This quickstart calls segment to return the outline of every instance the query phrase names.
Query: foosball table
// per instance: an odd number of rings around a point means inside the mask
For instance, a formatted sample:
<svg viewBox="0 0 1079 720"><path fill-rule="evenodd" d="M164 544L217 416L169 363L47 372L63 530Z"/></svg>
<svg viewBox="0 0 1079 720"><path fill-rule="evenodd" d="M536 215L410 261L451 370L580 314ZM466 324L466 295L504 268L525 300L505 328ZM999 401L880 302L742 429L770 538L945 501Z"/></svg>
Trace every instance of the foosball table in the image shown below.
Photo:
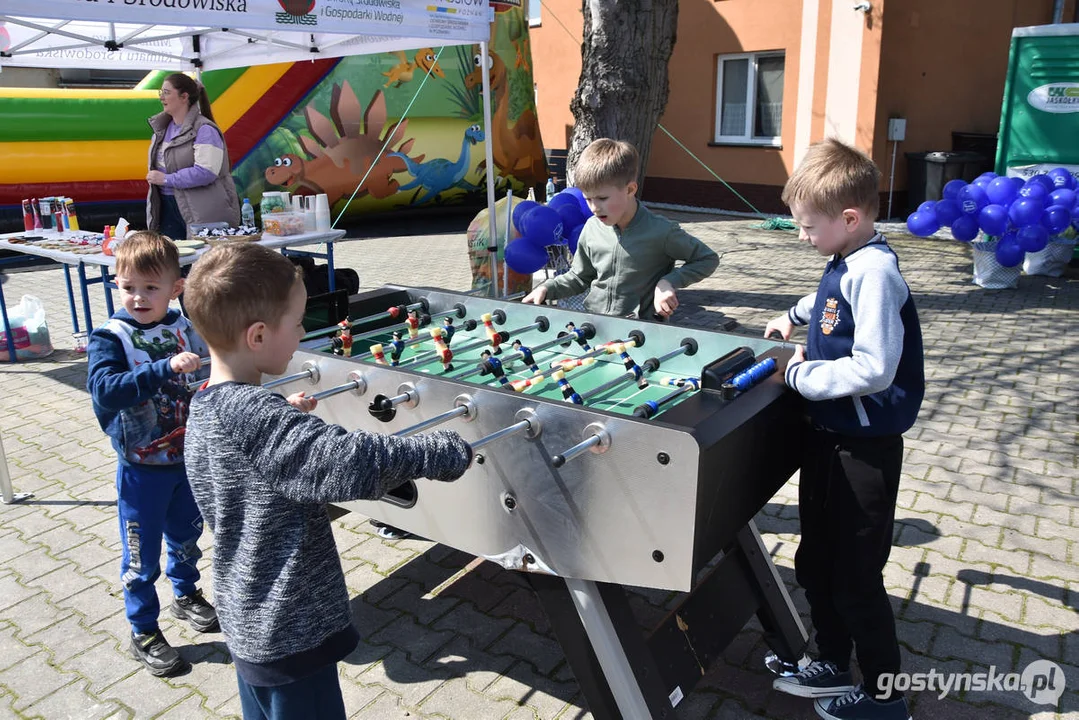
<svg viewBox="0 0 1079 720"><path fill-rule="evenodd" d="M798 404L781 380L791 346L771 340L476 297L436 289L389 286L352 298L347 321L308 334L284 375L264 382L286 394L303 390L320 401L314 413L343 427L405 436L437 428L457 430L474 449L474 465L455 483L418 480L401 485L380 500L344 503L349 510L524 573L542 602L595 717L674 718L681 699L752 616L757 615L773 652L768 664L779 673L789 671L802 661L807 637L752 519L795 471ZM679 607L646 635L633 617L624 590L627 586L685 592Z"/></svg>

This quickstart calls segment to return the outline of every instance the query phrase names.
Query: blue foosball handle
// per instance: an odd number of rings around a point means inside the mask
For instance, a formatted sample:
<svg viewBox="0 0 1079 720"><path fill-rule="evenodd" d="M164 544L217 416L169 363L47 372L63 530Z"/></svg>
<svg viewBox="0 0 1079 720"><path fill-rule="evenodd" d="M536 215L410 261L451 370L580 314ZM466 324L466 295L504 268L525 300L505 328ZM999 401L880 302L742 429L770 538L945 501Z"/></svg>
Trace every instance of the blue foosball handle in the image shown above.
<svg viewBox="0 0 1079 720"><path fill-rule="evenodd" d="M753 365L737 375L729 381L729 385L739 391L745 391L757 384L775 372L777 368L777 364L775 358L770 357Z"/></svg>

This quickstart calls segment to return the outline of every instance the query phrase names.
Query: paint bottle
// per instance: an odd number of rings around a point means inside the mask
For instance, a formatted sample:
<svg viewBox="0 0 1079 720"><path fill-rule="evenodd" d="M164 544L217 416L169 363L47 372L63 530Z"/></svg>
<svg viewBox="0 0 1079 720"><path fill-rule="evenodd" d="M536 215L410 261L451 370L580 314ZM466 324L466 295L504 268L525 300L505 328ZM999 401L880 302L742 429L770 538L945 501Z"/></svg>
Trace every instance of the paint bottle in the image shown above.
<svg viewBox="0 0 1079 720"><path fill-rule="evenodd" d="M74 200L69 197L65 199L65 206L67 213L68 226L73 231L79 231L80 229L74 205Z"/></svg>
<svg viewBox="0 0 1079 720"><path fill-rule="evenodd" d="M34 215L30 206L30 200L25 198L22 202L24 225L24 230L31 233L34 229Z"/></svg>
<svg viewBox="0 0 1079 720"><path fill-rule="evenodd" d="M34 198L31 201L31 207L33 214L33 229L38 230L43 229L43 224L39 212L39 203L38 199Z"/></svg>

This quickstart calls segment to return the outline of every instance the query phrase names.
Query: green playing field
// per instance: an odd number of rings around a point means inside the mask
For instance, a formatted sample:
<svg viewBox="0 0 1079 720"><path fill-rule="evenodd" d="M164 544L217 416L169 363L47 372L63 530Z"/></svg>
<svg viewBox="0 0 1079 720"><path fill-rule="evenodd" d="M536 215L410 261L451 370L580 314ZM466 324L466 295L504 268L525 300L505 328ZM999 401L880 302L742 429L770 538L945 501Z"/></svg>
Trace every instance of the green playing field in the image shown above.
<svg viewBox="0 0 1079 720"><path fill-rule="evenodd" d="M574 368L565 373L565 378L588 407L631 416L635 408L648 401L658 402L679 388L662 383L668 375L662 367L644 377L650 382L645 388L638 388L637 382L627 374L623 359L618 353L597 355L593 363ZM402 330L402 339L407 343L397 361L400 367L476 385L498 387L499 383L491 374L482 375L473 371L481 361L480 352L491 347L482 324L469 332L459 325L449 346L453 354L453 370L445 372L437 354L430 333L431 328L440 326L440 320L435 320L430 326L420 329L416 342L411 342L407 331ZM512 337L502 344L502 354L497 357L502 360L506 378L510 381L527 379L536 375L512 347L513 339L520 339L523 345L530 348L555 338L558 332L552 329L545 333L534 330ZM551 363L587 355L589 351L571 339L567 347L557 344L545 349L533 351L534 360L540 371L551 370ZM387 363L391 361L391 330L355 341L352 350L352 357L374 364L369 348L380 343ZM564 401L562 389L554 378L548 377L541 382L524 390L524 394ZM627 347L627 355L639 364L654 354ZM605 342L624 339L596 337L587 342L594 352ZM661 406L660 413L689 396L691 392L683 392ZM625 380L596 393L600 387L618 377Z"/></svg>

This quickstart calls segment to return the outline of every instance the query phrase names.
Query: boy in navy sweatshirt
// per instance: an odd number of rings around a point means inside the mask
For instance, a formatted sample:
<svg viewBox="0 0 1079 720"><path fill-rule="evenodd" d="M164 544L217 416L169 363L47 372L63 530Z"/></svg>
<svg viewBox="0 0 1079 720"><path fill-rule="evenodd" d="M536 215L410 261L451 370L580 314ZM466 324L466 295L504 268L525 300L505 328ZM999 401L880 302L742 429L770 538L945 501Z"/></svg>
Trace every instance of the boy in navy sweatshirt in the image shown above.
<svg viewBox="0 0 1079 720"><path fill-rule="evenodd" d="M801 538L795 561L797 580L806 590L820 657L796 675L774 680L774 689L814 699L818 716L834 720L909 720L905 698L888 693L892 685L880 676L900 672L900 656L893 615L882 572L889 556L903 453L902 434L914 424L924 393L923 351L920 324L911 294L899 270L897 258L873 225L878 210L880 173L870 158L837 140L827 140L812 146L784 189L782 199L790 207L801 237L830 259L816 292L803 298L785 314L767 323L765 337L776 331L787 340L795 326L808 326L806 348L798 347L785 372L786 384L805 398L807 416L799 490ZM856 687L849 672L852 649L856 652L863 683Z"/></svg>
<svg viewBox="0 0 1079 720"><path fill-rule="evenodd" d="M214 589L223 631L236 668L244 720L342 720L346 717L336 666L357 645L358 635L352 624L348 592L325 503L378 498L398 484L419 477L450 482L463 474L471 462L472 450L456 432L442 431L402 438L349 430L307 414L317 402L299 393L286 399L260 387L263 374L282 375L305 332L302 323L306 301L302 271L282 256L251 242L213 248L197 262L186 284L186 305L195 326L208 343L212 360L210 378L192 401L185 452L195 497L214 535Z"/></svg>
<svg viewBox="0 0 1079 720"><path fill-rule="evenodd" d="M183 289L177 246L156 232L139 232L129 237L116 249L116 282L123 307L103 326L93 331L88 344L88 387L97 419L118 453L117 483L120 536L122 547L121 572L127 618L132 626L131 652L155 676L176 675L189 665L166 641L158 625L159 603L154 584L160 574L161 543L164 538L168 559L165 571L176 594L170 608L173 615L189 622L199 633L218 630L216 613L197 588L201 552L197 545L203 523L188 483L183 456L185 427L191 394L186 386L195 379L205 347L185 317L168 305Z"/></svg>

